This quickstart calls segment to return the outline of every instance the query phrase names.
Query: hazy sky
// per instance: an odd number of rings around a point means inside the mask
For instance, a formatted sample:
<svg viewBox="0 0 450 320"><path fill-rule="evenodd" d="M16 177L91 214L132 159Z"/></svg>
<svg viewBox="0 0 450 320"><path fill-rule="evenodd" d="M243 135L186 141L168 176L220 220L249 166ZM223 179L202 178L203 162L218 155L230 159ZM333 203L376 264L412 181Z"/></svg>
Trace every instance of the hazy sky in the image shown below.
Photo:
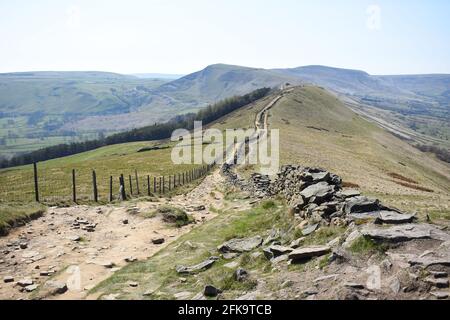
<svg viewBox="0 0 450 320"><path fill-rule="evenodd" d="M426 73L450 73L450 0L381 0L377 1L355 0L282 0L34 0L0 0L0 72L47 70L96 70L126 73L156 72L167 73L189 73L214 63L224 63L266 68L287 67L316 64L365 70L373 74Z"/></svg>

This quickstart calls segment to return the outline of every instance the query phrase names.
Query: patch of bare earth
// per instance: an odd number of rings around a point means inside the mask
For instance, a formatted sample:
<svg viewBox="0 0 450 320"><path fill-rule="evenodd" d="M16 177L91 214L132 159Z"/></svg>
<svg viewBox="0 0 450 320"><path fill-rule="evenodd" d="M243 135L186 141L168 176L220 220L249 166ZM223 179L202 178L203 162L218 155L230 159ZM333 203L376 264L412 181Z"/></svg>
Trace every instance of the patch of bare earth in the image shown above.
<svg viewBox="0 0 450 320"><path fill-rule="evenodd" d="M130 262L150 257L170 243L200 224L213 218L217 214L209 211L210 206L219 209L222 205L223 195L215 189L223 178L216 172L205 178L201 184L187 194L174 197L170 199L161 199L157 202L126 202L122 204L93 207L85 206L77 206L66 208L50 208L44 217L12 231L9 235L0 239L0 299L23 299L36 298L59 299L84 299L90 289ZM169 205L185 210L194 222L181 228L177 228L164 222L161 217L145 218L145 214L155 210L162 205ZM49 279L67 285L67 291L62 294L49 296L44 294L45 290L41 290Z"/></svg>

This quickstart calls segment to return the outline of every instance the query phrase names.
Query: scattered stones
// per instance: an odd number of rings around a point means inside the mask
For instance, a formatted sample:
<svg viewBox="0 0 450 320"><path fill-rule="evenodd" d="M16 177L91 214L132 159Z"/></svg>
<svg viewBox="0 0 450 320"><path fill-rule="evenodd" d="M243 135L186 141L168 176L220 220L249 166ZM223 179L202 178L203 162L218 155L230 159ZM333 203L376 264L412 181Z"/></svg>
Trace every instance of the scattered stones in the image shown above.
<svg viewBox="0 0 450 320"><path fill-rule="evenodd" d="M19 246L20 248L21 249L27 249L28 247L28 243L24 242L22 242L22 244L21 242Z"/></svg>
<svg viewBox="0 0 450 320"><path fill-rule="evenodd" d="M234 279L239 282L241 282L247 279L248 277L248 272L245 270L241 268L238 268L234 273Z"/></svg>
<svg viewBox="0 0 450 320"><path fill-rule="evenodd" d="M153 244L158 245L160 245L164 243L165 241L165 239L161 237L157 238L154 238L151 240Z"/></svg>
<svg viewBox="0 0 450 320"><path fill-rule="evenodd" d="M252 251L254 249L262 245L263 239L259 236L254 236L256 237L241 239L233 239L226 242L218 247L218 251L223 252L221 253L231 252L235 252L239 253Z"/></svg>
<svg viewBox="0 0 450 320"><path fill-rule="evenodd" d="M122 219L122 224L127 225L129 224L129 220L128 219L124 219L123 221Z"/></svg>
<svg viewBox="0 0 450 320"><path fill-rule="evenodd" d="M217 260L217 258L213 257L210 258L196 265L192 266L177 266L176 269L177 273L182 274L191 274L209 269Z"/></svg>
<svg viewBox="0 0 450 320"><path fill-rule="evenodd" d="M331 248L327 246L310 246L312 247L307 247L296 249L289 254L288 256L290 260L297 261L308 259L315 257L324 255L330 252Z"/></svg>
<svg viewBox="0 0 450 320"><path fill-rule="evenodd" d="M128 282L128 284L129 286L134 288L139 286L139 283L134 281L132 281Z"/></svg>
<svg viewBox="0 0 450 320"><path fill-rule="evenodd" d="M219 294L223 292L219 289L211 285L206 285L204 291L204 295L207 297L215 297L219 295Z"/></svg>

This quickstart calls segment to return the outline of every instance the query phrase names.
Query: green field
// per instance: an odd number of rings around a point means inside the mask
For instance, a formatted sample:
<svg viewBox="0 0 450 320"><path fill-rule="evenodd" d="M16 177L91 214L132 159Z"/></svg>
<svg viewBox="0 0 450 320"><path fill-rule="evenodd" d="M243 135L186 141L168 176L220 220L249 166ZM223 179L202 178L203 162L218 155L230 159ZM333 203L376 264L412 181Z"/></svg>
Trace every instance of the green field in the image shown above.
<svg viewBox="0 0 450 320"><path fill-rule="evenodd" d="M198 169L201 165L173 165L171 158L173 143L153 141L155 142L140 142L109 146L76 155L43 162L38 164L38 179L40 198L42 203L53 204L70 203L72 199L72 169L76 172L77 199L82 202L92 201L93 193L92 170L96 171L99 201L104 202L109 200L109 190L110 176L113 176L113 195L117 198L119 191L119 177L122 173L125 178L126 192L130 193L129 178L131 174L134 195L138 195L135 176L135 169L138 174L139 187L141 194L147 194L147 176L151 176L151 187L153 192L154 182L153 178L157 178L157 185L159 189L159 177L165 176L166 191L169 187L169 175L178 175L193 169ZM14 202L23 203L34 201L34 180L32 165L0 170L0 201L6 203ZM143 147L159 146L163 149L141 152L137 151Z"/></svg>

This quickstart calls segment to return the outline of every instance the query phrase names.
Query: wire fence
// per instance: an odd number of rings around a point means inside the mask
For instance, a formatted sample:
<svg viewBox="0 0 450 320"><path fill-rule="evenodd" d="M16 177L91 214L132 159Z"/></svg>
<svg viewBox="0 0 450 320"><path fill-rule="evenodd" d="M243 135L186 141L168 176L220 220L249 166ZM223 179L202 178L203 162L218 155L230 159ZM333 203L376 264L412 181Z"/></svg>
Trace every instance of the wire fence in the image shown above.
<svg viewBox="0 0 450 320"><path fill-rule="evenodd" d="M38 164L33 164L33 170L24 172L19 176L0 177L0 202L30 202L35 201L47 204L97 202L104 203L123 200L135 197L143 196L164 195L201 178L208 174L214 165L205 165L192 169L167 175L153 176L144 171L135 170L123 173L118 176L92 170L61 169L57 168L38 170Z"/></svg>

